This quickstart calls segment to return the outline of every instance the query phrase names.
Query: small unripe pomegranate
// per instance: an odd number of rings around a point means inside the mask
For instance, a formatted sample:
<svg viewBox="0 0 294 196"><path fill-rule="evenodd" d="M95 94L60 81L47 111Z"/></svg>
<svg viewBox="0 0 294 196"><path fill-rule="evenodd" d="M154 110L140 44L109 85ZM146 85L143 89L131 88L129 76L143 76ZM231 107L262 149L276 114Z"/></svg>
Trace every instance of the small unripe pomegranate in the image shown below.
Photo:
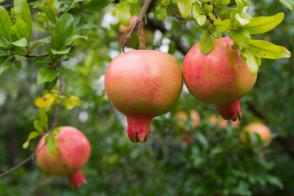
<svg viewBox="0 0 294 196"><path fill-rule="evenodd" d="M261 123L251 123L245 127L243 133L241 135L241 140L244 144L245 143L247 138L246 137L247 133L249 133L249 138L251 142L252 142L254 135L254 134L258 134L262 140L264 142L265 146L269 145L271 141L271 132L269 128L265 125Z"/></svg>
<svg viewBox="0 0 294 196"><path fill-rule="evenodd" d="M208 120L208 121L210 124L210 125L219 127L225 129L226 127L227 129L229 125L236 129L237 128L239 128L240 121L239 120L233 121L228 121L223 119L219 116L213 115L211 115Z"/></svg>
<svg viewBox="0 0 294 196"><path fill-rule="evenodd" d="M152 118L159 115L166 113L169 109L176 101L181 93L182 85L182 77L179 65L174 57L166 53L150 50L134 50L123 53L114 58L107 68L105 80L106 91L109 99L115 108L127 116L128 128L128 136L132 142L145 142L150 133Z"/></svg>
<svg viewBox="0 0 294 196"><path fill-rule="evenodd" d="M135 25L137 20L137 16L131 16L130 21L130 22L129 26L121 25L119 27L119 32L122 33L128 33L129 30Z"/></svg>
<svg viewBox="0 0 294 196"><path fill-rule="evenodd" d="M214 47L209 54L202 54L200 50L199 44L194 45L186 55L183 64L183 73L186 85L192 95L204 102L217 105L219 112L223 117L224 119L231 120L236 120L241 118L240 102L240 98L245 94L252 89L256 81L256 75L251 74L247 65L242 58L239 50L233 48L233 39L226 37L215 39L214 43Z"/></svg>
<svg viewBox="0 0 294 196"><path fill-rule="evenodd" d="M57 136L55 136L57 152L55 153L51 152L48 147L46 143L46 138L48 134L44 135L39 142L37 146L36 155L37 162L40 167L46 172L57 175L63 175L68 176L71 185L77 188L86 182L84 175L79 170L88 162L90 155L91 148L89 142L83 133L73 127L68 126L64 126L59 128L59 132Z"/></svg>
<svg viewBox="0 0 294 196"><path fill-rule="evenodd" d="M183 127L188 121L190 117L191 119L191 124L193 128L195 128L199 126L201 121L201 118L199 113L195 110L191 110L190 112L190 116L188 116L186 112L182 111L180 111L176 113L176 117L178 121L177 125L180 127Z"/></svg>

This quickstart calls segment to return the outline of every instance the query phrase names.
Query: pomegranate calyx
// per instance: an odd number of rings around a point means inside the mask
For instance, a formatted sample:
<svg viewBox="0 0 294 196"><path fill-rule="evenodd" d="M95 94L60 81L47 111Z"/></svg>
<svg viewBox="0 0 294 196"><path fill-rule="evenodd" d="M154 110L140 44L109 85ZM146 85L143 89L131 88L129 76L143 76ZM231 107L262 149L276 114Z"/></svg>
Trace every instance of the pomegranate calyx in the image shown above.
<svg viewBox="0 0 294 196"><path fill-rule="evenodd" d="M240 100L237 100L237 101L229 103L229 104L218 105L218 110L222 117L226 120L233 120L231 121L241 120L242 116L240 105Z"/></svg>
<svg viewBox="0 0 294 196"><path fill-rule="evenodd" d="M143 143L146 141L150 134L151 130L151 124L152 118L150 117L133 117L128 116L127 118L128 126L128 135L130 140L135 143L139 142Z"/></svg>
<svg viewBox="0 0 294 196"><path fill-rule="evenodd" d="M70 185L74 188L78 188L82 185L87 183L86 179L84 175L81 171L78 171L74 173L68 177L70 182Z"/></svg>

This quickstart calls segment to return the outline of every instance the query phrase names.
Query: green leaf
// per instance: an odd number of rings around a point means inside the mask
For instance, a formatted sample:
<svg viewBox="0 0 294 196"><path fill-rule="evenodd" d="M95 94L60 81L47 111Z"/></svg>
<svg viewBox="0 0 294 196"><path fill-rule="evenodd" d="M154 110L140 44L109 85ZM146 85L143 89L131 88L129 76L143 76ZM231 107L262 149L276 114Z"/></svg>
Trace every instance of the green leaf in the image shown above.
<svg viewBox="0 0 294 196"><path fill-rule="evenodd" d="M193 0L177 0L177 4L182 17L184 18L188 18L188 17L190 14L192 10L193 2Z"/></svg>
<svg viewBox="0 0 294 196"><path fill-rule="evenodd" d="M79 107L81 104L81 102L79 98L75 96L69 96L65 98L62 103L65 109L70 110L71 110L76 107Z"/></svg>
<svg viewBox="0 0 294 196"><path fill-rule="evenodd" d="M45 140L48 147L49 152L53 154L54 155L56 155L58 151L57 150L57 143L55 137L55 135L54 134L51 134L47 135L47 136Z"/></svg>
<svg viewBox="0 0 294 196"><path fill-rule="evenodd" d="M30 33L27 25L20 17L16 16L16 19L14 27L14 34L15 34L17 39L25 38L27 41L31 39L31 35Z"/></svg>
<svg viewBox="0 0 294 196"><path fill-rule="evenodd" d="M281 181L277 178L274 176L266 176L266 180L271 184L281 189L283 189L283 185Z"/></svg>
<svg viewBox="0 0 294 196"><path fill-rule="evenodd" d="M130 24L131 15L131 11L130 4L126 2L120 2L122 3L118 3L115 8L116 14L117 17L120 23L121 24L127 26L131 25Z"/></svg>
<svg viewBox="0 0 294 196"><path fill-rule="evenodd" d="M87 40L89 38L87 36L77 35L72 35L71 37L67 39L66 44L67 46L71 44L76 40L81 39Z"/></svg>
<svg viewBox="0 0 294 196"><path fill-rule="evenodd" d="M289 50L288 50L284 47L262 40L250 40L250 42L248 50L254 55L261 58L273 59L288 58L292 55L291 54Z"/></svg>
<svg viewBox="0 0 294 196"><path fill-rule="evenodd" d="M13 45L19 47L24 48L28 46L28 41L24 38L22 38L16 41L12 42Z"/></svg>
<svg viewBox="0 0 294 196"><path fill-rule="evenodd" d="M39 119L35 119L37 120L34 120L33 125L36 130L40 132L43 132L44 131L43 128L42 124Z"/></svg>
<svg viewBox="0 0 294 196"><path fill-rule="evenodd" d="M160 0L160 3L164 6L168 6L169 5L171 0Z"/></svg>
<svg viewBox="0 0 294 196"><path fill-rule="evenodd" d="M42 109L38 114L38 117L43 128L43 130L48 130L48 117L46 111L46 109Z"/></svg>
<svg viewBox="0 0 294 196"><path fill-rule="evenodd" d="M251 34L259 34L267 32L273 29L283 21L284 17L284 13L279 13L273 16L267 16L269 17L264 16L260 17L256 17L252 18L248 24L244 26L244 29L248 30Z"/></svg>
<svg viewBox="0 0 294 196"><path fill-rule="evenodd" d="M279 0L281 3L289 9L292 10L294 10L294 0Z"/></svg>
<svg viewBox="0 0 294 196"><path fill-rule="evenodd" d="M1 45L4 44L5 44L5 46L9 45L9 41L11 41L11 33L12 25L9 14L8 13L4 8L0 6L0 36L0 40L2 40Z"/></svg>
<svg viewBox="0 0 294 196"><path fill-rule="evenodd" d="M67 48L63 50L57 50L51 49L51 53L55 55L61 55L68 54L70 52L71 48Z"/></svg>
<svg viewBox="0 0 294 196"><path fill-rule="evenodd" d="M58 151L57 146L56 136L59 134L60 130L60 128L56 128L48 135L47 136L45 140L47 145L48 145L49 152L55 155L56 155Z"/></svg>
<svg viewBox="0 0 294 196"><path fill-rule="evenodd" d="M157 19L159 20L163 20L168 16L167 12L167 9L164 7L156 7L154 12Z"/></svg>
<svg viewBox="0 0 294 196"><path fill-rule="evenodd" d="M207 17L206 19L206 15L200 14L200 9L198 5L199 4L194 4L193 6L192 13L193 17L197 22L199 26L203 26L205 24Z"/></svg>
<svg viewBox="0 0 294 196"><path fill-rule="evenodd" d="M207 31L204 31L201 38L200 43L200 50L202 54L206 54L210 53L210 52L213 48L214 44L214 40L211 36Z"/></svg>
<svg viewBox="0 0 294 196"><path fill-rule="evenodd" d="M226 32L230 30L231 26L231 21L228 19L223 20L219 19L216 19L214 22L214 24L219 32Z"/></svg>
<svg viewBox="0 0 294 196"><path fill-rule="evenodd" d="M236 43L240 46L242 47L246 47L250 44L249 43L251 37L249 32L245 30L241 31L233 31L231 35L233 40L234 40L234 43Z"/></svg>
<svg viewBox="0 0 294 196"><path fill-rule="evenodd" d="M26 23L28 32L26 34L28 35L27 40L27 41L31 41L32 35L32 18L30 8L26 0L14 0L14 9L15 15L22 19L25 23Z"/></svg>
<svg viewBox="0 0 294 196"><path fill-rule="evenodd" d="M62 50L66 45L66 42L68 38L72 35L73 31L73 26L74 18L71 14L65 13L62 15L61 15L56 24L56 26L53 32L52 37L52 46L53 50L58 51Z"/></svg>
<svg viewBox="0 0 294 196"><path fill-rule="evenodd" d="M1 64L0 65L0 75L7 69L9 68L12 62L13 57L11 56L7 57L3 57L5 58L2 58L6 60L3 60Z"/></svg>
<svg viewBox="0 0 294 196"><path fill-rule="evenodd" d="M30 132L28 137L26 141L23 145L22 147L25 149L27 149L29 147L30 141L34 139L40 135L42 133L39 132L34 131Z"/></svg>
<svg viewBox="0 0 294 196"><path fill-rule="evenodd" d="M63 68L58 69L60 75L65 76L68 81L69 84L73 86L77 86L79 81L79 78L77 73L70 69L62 67Z"/></svg>
<svg viewBox="0 0 294 196"><path fill-rule="evenodd" d="M43 83L52 81L57 77L57 73L56 69L51 68L47 67L40 69L37 77L37 83L38 85L43 84Z"/></svg>
<svg viewBox="0 0 294 196"><path fill-rule="evenodd" d="M252 75L256 75L258 71L258 62L256 60L255 56L249 52L247 51L248 52L243 52L242 54L243 58L245 58L246 63L248 66L249 70Z"/></svg>

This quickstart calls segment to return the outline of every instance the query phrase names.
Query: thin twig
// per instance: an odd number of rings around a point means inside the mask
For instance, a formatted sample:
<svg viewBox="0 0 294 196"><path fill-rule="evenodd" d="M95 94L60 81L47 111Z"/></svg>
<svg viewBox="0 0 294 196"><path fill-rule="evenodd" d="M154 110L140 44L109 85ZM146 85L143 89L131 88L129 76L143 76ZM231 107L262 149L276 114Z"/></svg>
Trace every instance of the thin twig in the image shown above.
<svg viewBox="0 0 294 196"><path fill-rule="evenodd" d="M51 131L57 126L59 118L60 118L60 115L61 109L59 104L56 105L56 106L54 115L52 123L50 130ZM64 94L64 84L63 77L59 77L59 94L60 96Z"/></svg>
<svg viewBox="0 0 294 196"><path fill-rule="evenodd" d="M147 11L149 7L151 2L153 1L151 0L145 0L143 6L137 19L135 24L133 25L125 38L122 43L122 50L124 53L125 44L126 46L127 41L131 36L136 27L137 27L138 23L142 23L143 19L144 18Z"/></svg>
<svg viewBox="0 0 294 196"><path fill-rule="evenodd" d="M1 173L0 174L0 178L5 176L12 172L21 167L27 163L35 158L36 152L33 152L25 159L16 165L9 169ZM49 131L46 133L48 133L52 132L57 125L59 120L60 116L61 109L59 105L56 105L55 111L51 127ZM60 95L63 95L64 93L64 84L63 77L59 77L59 91ZM44 146L45 148L46 143L44 143L44 145L39 148L39 152Z"/></svg>
<svg viewBox="0 0 294 196"><path fill-rule="evenodd" d="M31 154L25 159L18 164L11 168L0 174L0 178L5 176L17 169L25 164L30 161L34 159L36 153L34 152Z"/></svg>

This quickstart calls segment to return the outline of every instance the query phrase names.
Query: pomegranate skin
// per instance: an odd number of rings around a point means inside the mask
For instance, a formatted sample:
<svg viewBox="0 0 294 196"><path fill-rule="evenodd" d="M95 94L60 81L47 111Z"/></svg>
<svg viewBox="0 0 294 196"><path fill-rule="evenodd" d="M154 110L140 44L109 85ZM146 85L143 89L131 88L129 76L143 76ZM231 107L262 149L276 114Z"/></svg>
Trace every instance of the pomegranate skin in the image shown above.
<svg viewBox="0 0 294 196"><path fill-rule="evenodd" d="M81 175L77 175L82 167L88 162L90 155L91 148L89 142L82 132L73 127L67 126L59 127L60 131L56 137L55 137L57 145L57 153L55 154L51 153L46 143L45 142L47 134L42 137L37 146L36 154L37 164L45 171L51 174L60 175L67 175L70 179L72 175L73 176L80 176L79 180L72 181L77 182L83 183L85 181L84 176L82 180ZM81 184L71 184L75 187L79 187Z"/></svg>
<svg viewBox="0 0 294 196"><path fill-rule="evenodd" d="M252 89L256 81L257 75L255 74L251 74L248 67L240 55L239 50L233 48L233 40L228 37L223 37L215 40L214 47L210 53L205 55L201 53L199 44L194 45L185 56L183 64L183 73L186 85L192 95L202 101L208 103L217 105L222 116L226 119L237 120L241 115L240 106L235 106L238 104L241 97Z"/></svg>
<svg viewBox="0 0 294 196"><path fill-rule="evenodd" d="M150 134L151 122L153 117L166 113L169 109L177 100L181 92L183 82L180 67L175 58L169 54L158 51L148 50L134 50L123 53L114 58L107 68L105 79L105 83L107 95L114 107L127 116L128 124L128 134L131 141L136 142L144 142Z"/></svg>

